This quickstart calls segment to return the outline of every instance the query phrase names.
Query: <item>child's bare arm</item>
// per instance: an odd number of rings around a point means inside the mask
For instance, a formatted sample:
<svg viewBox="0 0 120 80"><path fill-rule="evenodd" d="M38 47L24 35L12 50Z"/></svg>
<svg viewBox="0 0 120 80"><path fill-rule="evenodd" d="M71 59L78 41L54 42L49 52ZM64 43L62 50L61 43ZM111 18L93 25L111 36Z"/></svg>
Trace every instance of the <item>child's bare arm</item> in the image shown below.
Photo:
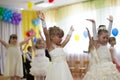
<svg viewBox="0 0 120 80"><path fill-rule="evenodd" d="M97 32L96 27L96 23L94 19L85 19L88 21L92 22L92 26L93 38L95 40L97 40Z"/></svg>
<svg viewBox="0 0 120 80"><path fill-rule="evenodd" d="M8 46L8 45L4 40L0 39L0 41L3 46L7 48Z"/></svg>
<svg viewBox="0 0 120 80"><path fill-rule="evenodd" d="M73 26L71 26L71 27L68 34L65 39L61 44L62 47L64 47L69 41L74 30Z"/></svg>

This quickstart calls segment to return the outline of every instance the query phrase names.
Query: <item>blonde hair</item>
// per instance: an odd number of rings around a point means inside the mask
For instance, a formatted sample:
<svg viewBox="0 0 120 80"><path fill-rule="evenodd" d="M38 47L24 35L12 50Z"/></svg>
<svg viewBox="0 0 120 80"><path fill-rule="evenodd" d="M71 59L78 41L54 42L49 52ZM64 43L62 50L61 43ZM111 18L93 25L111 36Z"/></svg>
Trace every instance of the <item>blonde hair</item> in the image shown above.
<svg viewBox="0 0 120 80"><path fill-rule="evenodd" d="M52 26L54 27L50 27L49 29L49 33L50 37L52 35L59 35L61 37L65 36L64 35L64 34L63 30L56 26Z"/></svg>

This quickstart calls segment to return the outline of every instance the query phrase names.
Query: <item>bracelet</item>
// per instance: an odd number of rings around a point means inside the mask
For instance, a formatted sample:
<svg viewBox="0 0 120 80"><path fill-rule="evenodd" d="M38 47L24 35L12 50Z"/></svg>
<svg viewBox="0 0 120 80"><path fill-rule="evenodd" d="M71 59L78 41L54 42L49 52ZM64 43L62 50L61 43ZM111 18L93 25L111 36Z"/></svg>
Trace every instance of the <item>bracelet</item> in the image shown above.
<svg viewBox="0 0 120 80"><path fill-rule="evenodd" d="M45 28L46 26L46 22L44 21L42 21L42 27Z"/></svg>

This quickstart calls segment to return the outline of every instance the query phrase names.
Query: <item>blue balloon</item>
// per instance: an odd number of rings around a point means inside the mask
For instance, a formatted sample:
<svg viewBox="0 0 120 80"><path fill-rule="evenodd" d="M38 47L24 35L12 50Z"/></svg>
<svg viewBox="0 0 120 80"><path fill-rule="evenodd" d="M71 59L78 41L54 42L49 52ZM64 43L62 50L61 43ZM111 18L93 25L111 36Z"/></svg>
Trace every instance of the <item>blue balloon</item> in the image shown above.
<svg viewBox="0 0 120 80"><path fill-rule="evenodd" d="M83 34L86 39L88 36L88 35L87 31L84 31Z"/></svg>
<svg viewBox="0 0 120 80"><path fill-rule="evenodd" d="M33 42L36 43L37 41L36 37L35 39L34 37Z"/></svg>
<svg viewBox="0 0 120 80"><path fill-rule="evenodd" d="M119 29L116 28L112 29L112 32L113 36L117 36L118 34L118 30Z"/></svg>

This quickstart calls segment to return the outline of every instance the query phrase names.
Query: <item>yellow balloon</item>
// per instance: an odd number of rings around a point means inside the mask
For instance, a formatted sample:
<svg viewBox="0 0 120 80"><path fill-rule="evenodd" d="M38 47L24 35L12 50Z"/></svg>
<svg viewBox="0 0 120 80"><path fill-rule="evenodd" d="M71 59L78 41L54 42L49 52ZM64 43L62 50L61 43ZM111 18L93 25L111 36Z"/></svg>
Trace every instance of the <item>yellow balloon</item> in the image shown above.
<svg viewBox="0 0 120 80"><path fill-rule="evenodd" d="M77 33L74 37L76 41L79 41L80 37Z"/></svg>
<svg viewBox="0 0 120 80"><path fill-rule="evenodd" d="M28 2L28 8L31 9L33 8L33 3L32 2Z"/></svg>

